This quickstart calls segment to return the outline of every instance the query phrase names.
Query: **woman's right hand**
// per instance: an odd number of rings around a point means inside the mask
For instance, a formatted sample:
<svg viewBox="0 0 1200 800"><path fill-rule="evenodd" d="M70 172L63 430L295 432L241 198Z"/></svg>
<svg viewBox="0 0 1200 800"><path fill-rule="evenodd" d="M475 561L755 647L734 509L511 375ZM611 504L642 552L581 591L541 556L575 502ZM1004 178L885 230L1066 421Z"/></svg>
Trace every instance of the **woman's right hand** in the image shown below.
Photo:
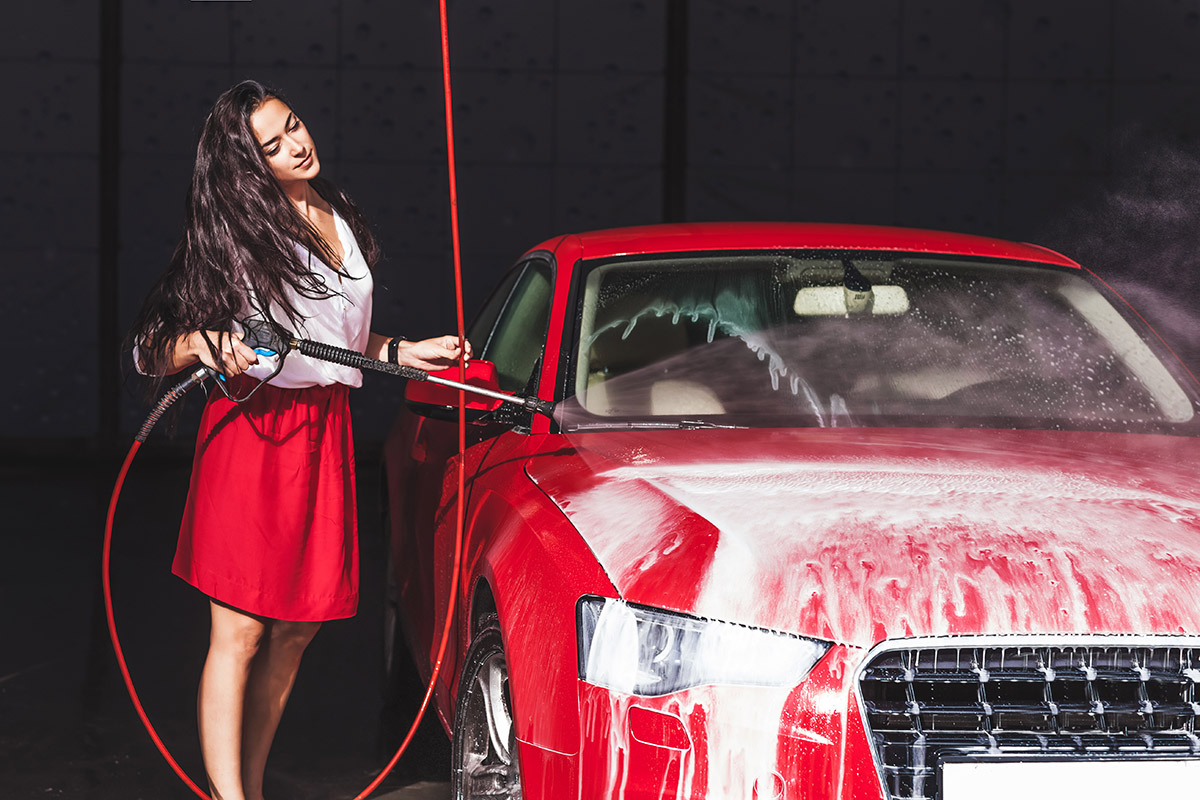
<svg viewBox="0 0 1200 800"><path fill-rule="evenodd" d="M258 355L252 348L242 342L241 333L210 331L196 331L181 338L177 347L177 354L181 349L183 357L180 361L198 361L224 375L228 378L239 374L258 361Z"/></svg>

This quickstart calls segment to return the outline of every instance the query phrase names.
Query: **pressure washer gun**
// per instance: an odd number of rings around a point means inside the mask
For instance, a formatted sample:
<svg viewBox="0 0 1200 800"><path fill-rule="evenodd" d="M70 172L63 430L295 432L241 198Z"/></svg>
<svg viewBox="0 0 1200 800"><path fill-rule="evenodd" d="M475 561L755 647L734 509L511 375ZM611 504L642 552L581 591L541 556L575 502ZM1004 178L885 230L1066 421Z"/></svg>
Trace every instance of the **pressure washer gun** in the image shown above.
<svg viewBox="0 0 1200 800"><path fill-rule="evenodd" d="M554 403L537 398L504 393L479 386L449 379L415 368L370 358L358 352L310 340L300 339L289 333L285 343L288 350L295 350L306 356L363 370L371 370L419 381L425 381L489 398L501 402L519 406L526 410L553 418Z"/></svg>
<svg viewBox="0 0 1200 800"><path fill-rule="evenodd" d="M553 418L554 403L537 398L505 393L485 387L453 380L412 367L392 363L368 357L359 352L299 337L276 324L267 322L245 322L242 342L255 350L260 356L277 360L272 371L263 379L262 384L278 374L288 353L294 351L315 359L363 370L370 370L418 381L433 383L520 407L526 410ZM191 389L213 376L224 382L224 376L205 365L194 369L186 379L171 389L160 399L146 419L135 438L140 442L144 442L152 429L168 408ZM226 390L226 395L236 402L242 402L250 397L236 398Z"/></svg>

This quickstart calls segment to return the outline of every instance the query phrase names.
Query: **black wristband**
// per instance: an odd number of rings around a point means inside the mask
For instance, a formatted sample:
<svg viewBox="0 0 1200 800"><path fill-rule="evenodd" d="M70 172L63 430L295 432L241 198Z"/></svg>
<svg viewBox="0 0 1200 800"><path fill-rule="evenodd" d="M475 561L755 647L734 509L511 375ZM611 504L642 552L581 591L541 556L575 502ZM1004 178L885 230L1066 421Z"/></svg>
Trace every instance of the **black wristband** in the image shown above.
<svg viewBox="0 0 1200 800"><path fill-rule="evenodd" d="M398 365L398 352L399 342L407 340L402 336L397 336L389 339L387 346L387 362Z"/></svg>

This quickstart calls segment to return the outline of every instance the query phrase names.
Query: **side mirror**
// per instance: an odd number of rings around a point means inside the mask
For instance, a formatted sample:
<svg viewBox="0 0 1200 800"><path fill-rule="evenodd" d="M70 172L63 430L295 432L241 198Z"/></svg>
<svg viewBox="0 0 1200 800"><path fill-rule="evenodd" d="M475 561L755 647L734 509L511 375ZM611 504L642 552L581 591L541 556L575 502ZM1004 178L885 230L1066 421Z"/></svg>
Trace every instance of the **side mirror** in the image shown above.
<svg viewBox="0 0 1200 800"><path fill-rule="evenodd" d="M405 389L405 400L417 413L434 410L420 407L434 407L439 411L449 408L457 408L460 390L428 381L409 380ZM500 391L495 363L476 359L467 363L464 383L493 391ZM467 411L485 412L495 410L502 401L468 392L465 397ZM454 366L444 370L429 372L431 376L459 382L460 378L458 367Z"/></svg>

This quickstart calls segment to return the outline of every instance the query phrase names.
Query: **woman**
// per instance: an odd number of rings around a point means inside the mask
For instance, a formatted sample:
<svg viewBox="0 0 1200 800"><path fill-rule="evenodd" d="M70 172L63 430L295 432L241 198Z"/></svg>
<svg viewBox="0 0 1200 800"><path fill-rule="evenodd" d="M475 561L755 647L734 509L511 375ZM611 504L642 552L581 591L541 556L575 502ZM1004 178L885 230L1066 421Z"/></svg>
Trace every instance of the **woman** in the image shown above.
<svg viewBox="0 0 1200 800"><path fill-rule="evenodd" d="M276 323L298 335L422 369L439 369L471 356L452 335L414 342L370 332L372 275L380 251L356 205L330 182L318 178L321 161L305 125L278 94L248 80L229 89L217 101L203 126L187 206L186 232L162 278L152 290L131 331L138 369L159 379L200 362L221 372L230 394L250 397L241 404L214 390L204 411L173 571L210 597L211 637L198 692L199 737L213 800L261 800L266 759L303 653L323 620L350 617L356 612L358 573L353 455L347 393L362 382L359 371L289 353L278 375L260 386L253 378L269 371L237 332L246 318Z"/></svg>

